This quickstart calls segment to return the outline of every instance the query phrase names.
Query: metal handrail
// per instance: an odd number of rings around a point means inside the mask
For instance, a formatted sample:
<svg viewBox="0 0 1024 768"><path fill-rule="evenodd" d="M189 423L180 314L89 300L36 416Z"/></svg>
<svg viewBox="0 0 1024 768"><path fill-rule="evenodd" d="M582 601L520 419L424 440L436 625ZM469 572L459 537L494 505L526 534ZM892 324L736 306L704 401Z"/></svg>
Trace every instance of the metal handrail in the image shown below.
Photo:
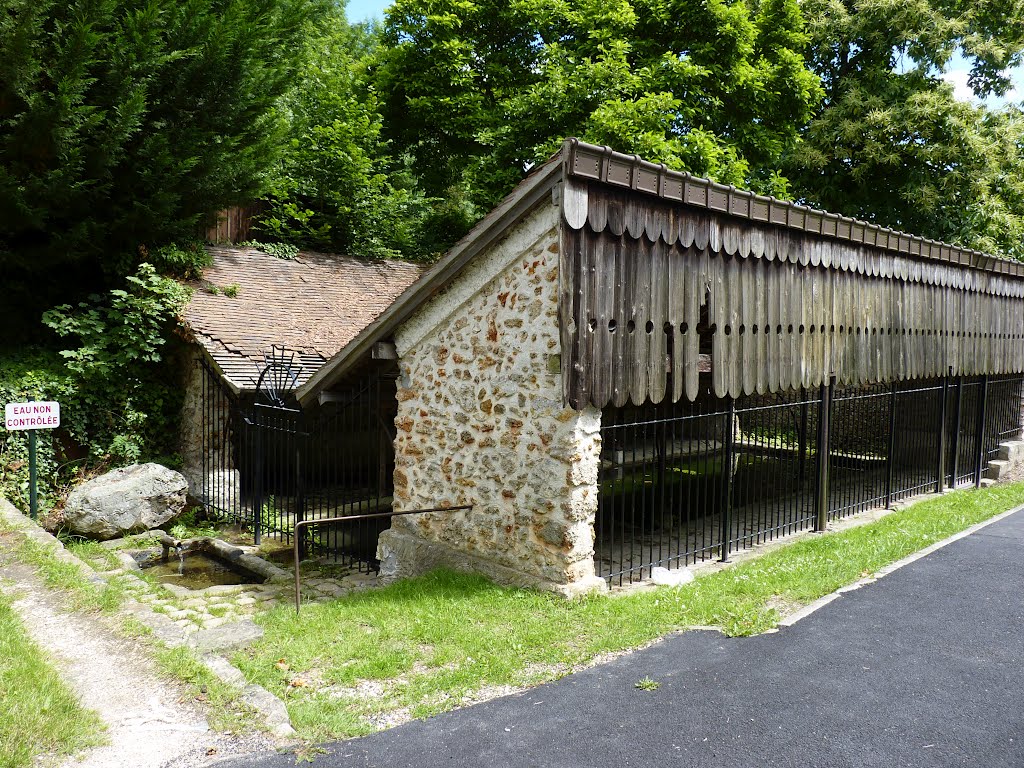
<svg viewBox="0 0 1024 768"><path fill-rule="evenodd" d="M296 612L299 613L301 605L300 549L301 533L302 528L323 524L400 516L415 514L468 510L472 509L474 505L459 505L459 506L419 509L396 512L370 513L359 515L312 519L299 521L295 524L293 534L293 559L295 578L295 600Z"/></svg>

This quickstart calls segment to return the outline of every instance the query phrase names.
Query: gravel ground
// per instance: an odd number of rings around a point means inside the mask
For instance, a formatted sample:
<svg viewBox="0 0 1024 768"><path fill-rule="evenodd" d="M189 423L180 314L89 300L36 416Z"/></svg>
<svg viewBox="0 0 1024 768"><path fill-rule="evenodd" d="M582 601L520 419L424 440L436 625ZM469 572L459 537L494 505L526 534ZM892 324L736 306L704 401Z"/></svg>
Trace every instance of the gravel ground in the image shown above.
<svg viewBox="0 0 1024 768"><path fill-rule="evenodd" d="M5 562L0 589L9 596L28 633L38 645L47 651L59 672L75 690L85 706L96 711L107 725L109 745L70 758L62 766L88 768L181 768L206 765L223 757L273 749L274 743L262 733L238 737L212 731L197 704L187 698L178 687L160 678L143 652L130 641L115 634L94 617L72 614L61 609L59 596L45 589L30 567Z"/></svg>

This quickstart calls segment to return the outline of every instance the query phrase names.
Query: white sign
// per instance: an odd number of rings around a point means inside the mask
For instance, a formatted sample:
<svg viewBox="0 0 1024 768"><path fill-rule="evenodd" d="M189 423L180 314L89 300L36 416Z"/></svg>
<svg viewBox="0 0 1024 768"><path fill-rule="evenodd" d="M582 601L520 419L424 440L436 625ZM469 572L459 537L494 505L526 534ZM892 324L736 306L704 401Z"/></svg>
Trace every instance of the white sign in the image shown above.
<svg viewBox="0 0 1024 768"><path fill-rule="evenodd" d="M58 402L41 402L13 403L5 404L5 426L7 430L53 429L60 426L60 407Z"/></svg>

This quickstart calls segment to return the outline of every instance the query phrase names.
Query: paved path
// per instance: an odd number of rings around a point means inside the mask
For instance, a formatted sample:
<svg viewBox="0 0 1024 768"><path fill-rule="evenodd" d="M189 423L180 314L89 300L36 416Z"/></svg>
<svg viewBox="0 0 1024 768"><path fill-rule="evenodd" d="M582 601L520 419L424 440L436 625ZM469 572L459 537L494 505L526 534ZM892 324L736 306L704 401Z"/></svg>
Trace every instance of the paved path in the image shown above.
<svg viewBox="0 0 1024 768"><path fill-rule="evenodd" d="M708 631L679 634L655 646L517 696L497 700L357 740L329 745L316 765L390 768L575 766L593 768L635 766L737 766L880 766L1024 766L1024 513L1014 514L833 602L788 629L752 638L729 639ZM237 760L231 765L267 768L294 764L294 756L268 756ZM647 676L662 683L655 691L638 690L633 684Z"/></svg>

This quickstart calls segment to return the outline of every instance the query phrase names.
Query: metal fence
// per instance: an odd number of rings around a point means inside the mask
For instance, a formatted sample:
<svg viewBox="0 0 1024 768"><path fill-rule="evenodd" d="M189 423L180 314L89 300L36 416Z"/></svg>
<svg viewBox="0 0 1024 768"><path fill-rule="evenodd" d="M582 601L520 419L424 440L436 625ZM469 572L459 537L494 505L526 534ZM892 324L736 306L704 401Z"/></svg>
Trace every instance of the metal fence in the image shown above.
<svg viewBox="0 0 1024 768"><path fill-rule="evenodd" d="M721 400L704 393L693 403L608 409L603 412L599 502L595 533L595 562L599 574L614 585L646 579L654 566L676 567L713 558L727 559L730 553L808 528L824 529L827 522L915 495L980 481L988 460L998 455L998 443L1019 436L1024 376L954 378L852 388L823 387L817 391Z"/></svg>
<svg viewBox="0 0 1024 768"><path fill-rule="evenodd" d="M394 378L375 374L366 376L309 414L287 401L261 402L260 396L232 396L206 361L201 359L203 408L200 501L213 518L249 527L257 544L266 536L291 543L297 522L359 515L359 520L307 527L299 547L332 555L340 564L375 569L376 536L388 525L387 518L366 518L369 513L391 511L393 466Z"/></svg>

